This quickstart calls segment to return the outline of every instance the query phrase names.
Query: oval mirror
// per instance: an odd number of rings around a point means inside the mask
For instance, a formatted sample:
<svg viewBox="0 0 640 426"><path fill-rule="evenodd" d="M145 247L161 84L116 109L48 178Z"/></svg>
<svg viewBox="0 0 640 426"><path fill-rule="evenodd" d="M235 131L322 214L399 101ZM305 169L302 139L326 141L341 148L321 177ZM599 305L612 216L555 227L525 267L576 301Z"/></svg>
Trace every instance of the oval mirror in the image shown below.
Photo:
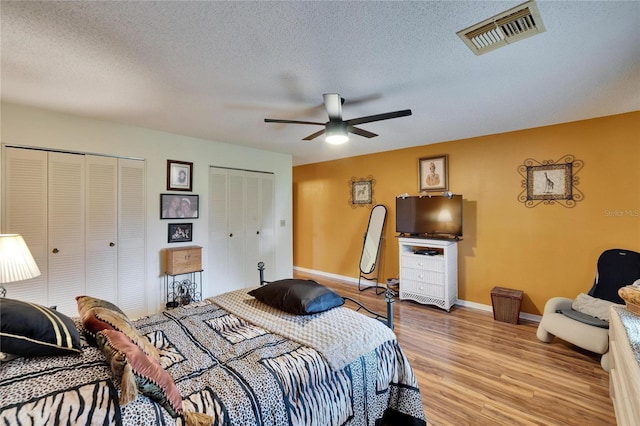
<svg viewBox="0 0 640 426"><path fill-rule="evenodd" d="M360 261L360 269L361 273L368 274L372 273L375 269L381 245L387 209L382 205L376 205L371 212L368 227L364 239L363 248Z"/></svg>

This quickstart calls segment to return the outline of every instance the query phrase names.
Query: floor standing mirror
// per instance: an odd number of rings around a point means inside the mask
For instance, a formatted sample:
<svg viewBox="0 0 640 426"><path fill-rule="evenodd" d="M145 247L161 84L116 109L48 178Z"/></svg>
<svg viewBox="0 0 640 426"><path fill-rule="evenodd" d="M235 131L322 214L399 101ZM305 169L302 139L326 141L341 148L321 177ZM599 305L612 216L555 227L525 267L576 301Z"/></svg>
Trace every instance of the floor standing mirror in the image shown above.
<svg viewBox="0 0 640 426"><path fill-rule="evenodd" d="M371 288L375 288L377 295L384 293L386 287L380 286L379 281L380 270L379 261L381 255L383 234L387 210L385 206L381 205L376 205L371 212L367 230L365 234L361 256L359 264L360 274L357 288L361 291ZM375 285L370 285L362 280L375 281Z"/></svg>

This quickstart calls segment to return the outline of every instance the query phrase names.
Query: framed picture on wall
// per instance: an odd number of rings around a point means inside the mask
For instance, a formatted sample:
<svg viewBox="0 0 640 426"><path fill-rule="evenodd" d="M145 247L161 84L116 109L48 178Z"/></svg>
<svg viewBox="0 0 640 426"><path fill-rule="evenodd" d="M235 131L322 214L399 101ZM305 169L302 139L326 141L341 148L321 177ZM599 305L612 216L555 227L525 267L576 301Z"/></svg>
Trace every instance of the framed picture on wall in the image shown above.
<svg viewBox="0 0 640 426"><path fill-rule="evenodd" d="M187 242L192 241L192 223L170 223L168 226L168 243Z"/></svg>
<svg viewBox="0 0 640 426"><path fill-rule="evenodd" d="M167 160L167 190L180 191L192 191L193 163L173 160Z"/></svg>
<svg viewBox="0 0 640 426"><path fill-rule="evenodd" d="M448 190L448 155L441 155L439 156L419 158L419 191L444 191Z"/></svg>
<svg viewBox="0 0 640 426"><path fill-rule="evenodd" d="M160 219L191 218L199 218L199 195L173 194L160 194Z"/></svg>
<svg viewBox="0 0 640 426"><path fill-rule="evenodd" d="M352 183L352 204L371 204L372 200L372 181L358 181Z"/></svg>
<svg viewBox="0 0 640 426"><path fill-rule="evenodd" d="M521 182L522 191L518 197L518 201L524 203L525 207L531 208L540 204L547 205L558 204L562 206L571 208L584 199L584 195L577 186L581 180L576 176L585 164L582 160L578 160L572 155L567 154L558 160L546 160L540 161L530 158L525 159L524 163L518 166L518 172L523 178Z"/></svg>

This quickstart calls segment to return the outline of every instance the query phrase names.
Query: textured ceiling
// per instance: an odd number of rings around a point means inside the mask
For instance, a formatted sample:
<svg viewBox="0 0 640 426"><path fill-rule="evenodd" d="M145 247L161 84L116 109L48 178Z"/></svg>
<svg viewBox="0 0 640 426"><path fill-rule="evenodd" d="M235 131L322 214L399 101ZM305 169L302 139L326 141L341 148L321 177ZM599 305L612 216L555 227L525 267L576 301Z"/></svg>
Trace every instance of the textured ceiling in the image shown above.
<svg viewBox="0 0 640 426"><path fill-rule="evenodd" d="M455 32L521 3L464 1L384 2L360 1L321 2L93 1L1 1L1 97L5 101L206 139L292 154L296 165L477 136L640 110L640 1L538 1L538 6L547 32L476 57L457 36ZM324 92L340 93L349 102L343 108L344 119L410 108L414 115L360 126L381 136L369 140L355 135L346 145L330 146L320 138L310 142L300 140L322 127L263 123L265 117L326 122L326 112L319 107Z"/></svg>

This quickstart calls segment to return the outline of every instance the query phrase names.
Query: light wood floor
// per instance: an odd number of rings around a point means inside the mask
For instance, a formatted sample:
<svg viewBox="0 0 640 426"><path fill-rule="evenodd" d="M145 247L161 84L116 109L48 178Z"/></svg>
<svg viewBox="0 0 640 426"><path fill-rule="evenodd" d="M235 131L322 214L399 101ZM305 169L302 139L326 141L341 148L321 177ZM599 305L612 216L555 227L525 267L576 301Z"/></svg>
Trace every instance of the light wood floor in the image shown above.
<svg viewBox="0 0 640 426"><path fill-rule="evenodd" d="M616 425L615 416L609 393L609 374L601 369L598 356L556 339L550 344L541 343L536 337L537 322L523 320L517 325L495 321L491 312L454 305L450 312L408 301L397 301L394 305L395 333L417 376L429 426L460 425ZM355 285L297 272L293 276L313 279L333 288L342 295L352 297L381 312L386 312L383 295L376 296L372 288L360 293Z"/></svg>

